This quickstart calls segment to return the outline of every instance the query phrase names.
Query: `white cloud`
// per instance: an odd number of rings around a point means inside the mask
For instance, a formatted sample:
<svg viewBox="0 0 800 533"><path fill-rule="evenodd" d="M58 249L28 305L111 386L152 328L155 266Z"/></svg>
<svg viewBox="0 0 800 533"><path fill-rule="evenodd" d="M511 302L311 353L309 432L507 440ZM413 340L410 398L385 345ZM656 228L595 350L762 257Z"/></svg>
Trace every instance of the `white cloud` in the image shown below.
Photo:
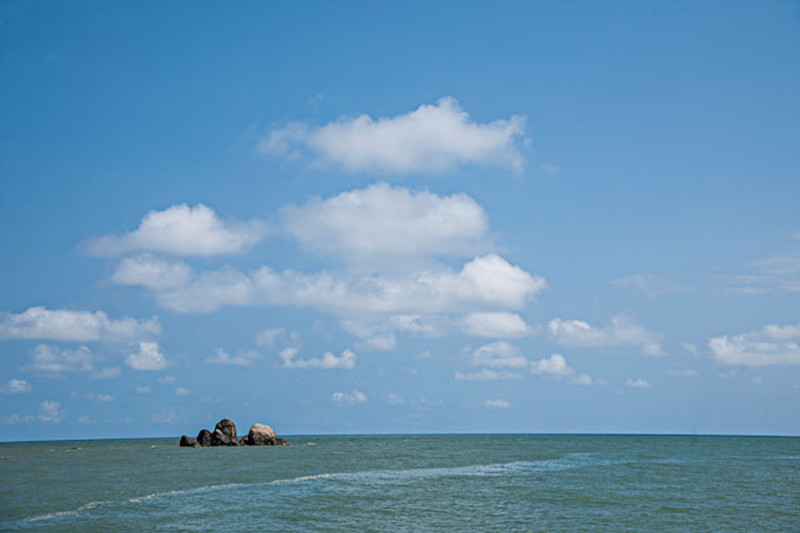
<svg viewBox="0 0 800 533"><path fill-rule="evenodd" d="M595 385L604 385L608 382L604 379L594 379L589 375L585 373L580 373L582 374L577 375L572 379L570 381L571 384L588 386Z"/></svg>
<svg viewBox="0 0 800 533"><path fill-rule="evenodd" d="M486 368L476 372L464 372L456 371L454 376L456 381L491 381L513 379L521 377L517 373L506 371L497 371Z"/></svg>
<svg viewBox="0 0 800 533"><path fill-rule="evenodd" d="M542 374L554 377L565 377L573 374L574 370L570 367L568 365L564 357L560 354L553 354L548 358L544 358L530 363L530 369L533 374Z"/></svg>
<svg viewBox="0 0 800 533"><path fill-rule="evenodd" d="M708 345L714 357L718 362L729 365L748 366L800 365L800 325L766 325L761 330L735 335L731 337L724 335L710 339Z"/></svg>
<svg viewBox="0 0 800 533"><path fill-rule="evenodd" d="M332 400L337 403L348 404L352 404L363 403L367 401L367 396L359 390L354 390L350 392L335 392L332 396Z"/></svg>
<svg viewBox="0 0 800 533"><path fill-rule="evenodd" d="M135 390L137 394L147 394L151 392L151 390L150 386L137 386Z"/></svg>
<svg viewBox="0 0 800 533"><path fill-rule="evenodd" d="M529 334L531 329L518 314L506 312L475 312L465 316L462 322L464 331L470 335L480 337L505 338L510 338L521 337Z"/></svg>
<svg viewBox="0 0 800 533"><path fill-rule="evenodd" d="M142 255L136 257L123 259L110 279L119 285L137 285L156 290L164 290L184 286L192 279L192 269L186 264L182 262L170 262L155 258L149 255Z"/></svg>
<svg viewBox="0 0 800 533"><path fill-rule="evenodd" d="M360 315L371 313L386 314L458 312L482 309L520 309L530 299L546 287L545 280L509 263L498 255L490 254L468 261L459 272L442 266L400 277L389 277L374 275L353 277L333 274L326 271L315 274L306 274L291 270L278 273L265 265L248 275L229 267L200 274L188 285L179 289L157 292L156 296L160 305L177 312L208 312L217 310L222 306L289 305L312 308L341 316Z"/></svg>
<svg viewBox="0 0 800 533"><path fill-rule="evenodd" d="M626 380L626 386L634 388L650 388L653 386L649 382L641 378L633 379L630 378Z"/></svg>
<svg viewBox="0 0 800 533"><path fill-rule="evenodd" d="M273 348L278 338L285 334L284 328L278 327L266 329L257 333L256 338L256 344L261 347L268 348Z"/></svg>
<svg viewBox="0 0 800 533"><path fill-rule="evenodd" d="M507 409L511 407L511 405L508 401L501 399L488 399L484 402L484 406L488 408Z"/></svg>
<svg viewBox="0 0 800 533"><path fill-rule="evenodd" d="M256 360L261 358L261 356L258 352L252 351L239 352L236 356L231 356L221 348L215 348L215 355L206 358L205 362L211 364L238 366L251 366Z"/></svg>
<svg viewBox="0 0 800 533"><path fill-rule="evenodd" d="M43 422L60 422L65 414L61 409L61 404L56 401L45 401L40 404L38 419Z"/></svg>
<svg viewBox="0 0 800 533"><path fill-rule="evenodd" d="M569 346L589 347L638 346L643 354L651 356L660 356L665 354L657 340L657 336L624 316L620 315L613 318L610 324L604 327L596 327L579 320L564 320L557 318L550 321L548 327L550 333L558 343Z"/></svg>
<svg viewBox="0 0 800 533"><path fill-rule="evenodd" d="M343 118L320 127L315 127L300 123L292 123L283 128L273 130L257 145L260 153L295 156L308 151L321 164L330 164L351 172L426 173L444 172L468 164L499 165L519 171L525 162L517 144L525 136L525 117L513 116L507 120L499 120L489 123L475 123L453 98L447 97L439 100L436 105L423 105L408 114L374 120L366 114L352 118Z"/></svg>
<svg viewBox="0 0 800 533"><path fill-rule="evenodd" d="M177 381L177 378L173 376L162 376L157 379L158 383L164 385L173 383Z"/></svg>
<svg viewBox="0 0 800 533"><path fill-rule="evenodd" d="M79 371L90 372L94 371L94 362L95 358L90 349L85 346L81 346L76 349L61 349L55 346L42 344L37 344L31 352L32 358L32 362L27 368L35 372L54 375L59 375L66 372Z"/></svg>
<svg viewBox="0 0 800 533"><path fill-rule="evenodd" d="M110 318L102 311L95 312L66 310L49 310L44 307L32 307L21 313L15 314L5 312L0 314L0 338L33 339L55 340L81 342L96 341L107 341L112 342L137 339L160 334L162 330L157 318L141 321L128 317L115 320Z"/></svg>
<svg viewBox="0 0 800 533"><path fill-rule="evenodd" d="M396 349L397 344L395 333L405 333L415 336L433 336L442 333L446 320L439 316L414 314L399 314L387 316L348 318L341 321L342 329L365 341L361 345L364 349L383 351Z"/></svg>
<svg viewBox="0 0 800 533"><path fill-rule="evenodd" d="M241 253L247 247L259 241L266 231L263 224L256 221L245 223L225 223L218 218L212 209L202 204L191 207L185 204L170 207L161 211L152 210L145 215L137 229L122 236L107 235L90 241L85 245L87 253L100 256L114 256L134 252L153 252L183 256L206 256Z"/></svg>
<svg viewBox="0 0 800 533"><path fill-rule="evenodd" d="M147 370L145 371L161 370L167 366L167 361L157 342L140 342L138 352L132 353L126 358L126 364L134 370Z"/></svg>
<svg viewBox="0 0 800 533"><path fill-rule="evenodd" d="M480 366L496 368L516 368L525 367L528 363L518 348L504 341L497 341L490 344L479 347L473 353L469 363L474 366Z"/></svg>
<svg viewBox="0 0 800 533"><path fill-rule="evenodd" d="M282 360L281 368L306 369L312 368L323 369L351 369L355 368L356 356L351 350L344 350L340 357L336 357L332 352L327 352L320 358L296 359L297 350L293 348L286 348L279 353Z"/></svg>
<svg viewBox="0 0 800 533"><path fill-rule="evenodd" d="M11 394L29 393L32 391L32 387L28 381L20 379L11 379L7 384L0 386L0 393Z"/></svg>
<svg viewBox="0 0 800 533"><path fill-rule="evenodd" d="M313 199L303 206L285 206L282 211L286 231L304 247L318 253L340 255L350 263L379 262L386 266L397 261L402 257L407 257L473 254L486 247L487 217L480 205L463 193L442 197L426 191L412 192L405 188L379 183L363 189L344 192L327 199Z"/></svg>
<svg viewBox="0 0 800 533"><path fill-rule="evenodd" d="M759 377L753 377L751 380L752 383L756 385L761 385L764 383L763 378Z"/></svg>
<svg viewBox="0 0 800 533"><path fill-rule="evenodd" d="M186 395L191 394L192 391L190 389L182 387L176 387L173 392L177 395Z"/></svg>

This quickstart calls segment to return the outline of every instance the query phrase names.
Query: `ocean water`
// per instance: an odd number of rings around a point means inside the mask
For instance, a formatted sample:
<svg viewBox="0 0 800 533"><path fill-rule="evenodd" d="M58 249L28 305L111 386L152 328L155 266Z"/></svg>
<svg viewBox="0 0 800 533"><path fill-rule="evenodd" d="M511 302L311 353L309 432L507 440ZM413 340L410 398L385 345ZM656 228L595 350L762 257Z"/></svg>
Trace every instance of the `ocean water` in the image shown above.
<svg viewBox="0 0 800 533"><path fill-rule="evenodd" d="M98 440L0 444L0 530L61 531L362 531L800 531L800 438L757 437L541 435L404 435L400 436L292 436L292 447L178 448L178 439Z"/></svg>

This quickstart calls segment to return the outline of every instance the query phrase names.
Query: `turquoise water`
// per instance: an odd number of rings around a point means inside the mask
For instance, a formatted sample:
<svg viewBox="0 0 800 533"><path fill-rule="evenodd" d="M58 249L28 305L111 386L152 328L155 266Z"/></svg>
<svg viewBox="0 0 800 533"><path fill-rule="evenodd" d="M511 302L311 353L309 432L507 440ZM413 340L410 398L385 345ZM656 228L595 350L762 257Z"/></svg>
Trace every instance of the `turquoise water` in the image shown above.
<svg viewBox="0 0 800 533"><path fill-rule="evenodd" d="M0 444L0 529L44 531L194 531L198 530L347 531L657 531L800 531L800 438L653 436L502 435L418 435L414 436L293 436L292 447L178 448L178 439L68 441Z"/></svg>

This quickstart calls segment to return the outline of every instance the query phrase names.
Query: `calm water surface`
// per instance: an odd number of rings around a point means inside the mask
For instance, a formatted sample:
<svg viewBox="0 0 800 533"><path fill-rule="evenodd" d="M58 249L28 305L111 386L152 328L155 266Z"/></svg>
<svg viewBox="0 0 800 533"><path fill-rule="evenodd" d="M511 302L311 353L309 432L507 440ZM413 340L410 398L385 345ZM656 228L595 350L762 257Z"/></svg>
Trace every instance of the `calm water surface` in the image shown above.
<svg viewBox="0 0 800 533"><path fill-rule="evenodd" d="M438 531L449 530L500 531L800 531L800 438L748 437L519 435L419 435L415 436L294 436L292 447L178 448L176 439L71 441L0 444L0 529L43 531L191 531L203 530L342 531Z"/></svg>

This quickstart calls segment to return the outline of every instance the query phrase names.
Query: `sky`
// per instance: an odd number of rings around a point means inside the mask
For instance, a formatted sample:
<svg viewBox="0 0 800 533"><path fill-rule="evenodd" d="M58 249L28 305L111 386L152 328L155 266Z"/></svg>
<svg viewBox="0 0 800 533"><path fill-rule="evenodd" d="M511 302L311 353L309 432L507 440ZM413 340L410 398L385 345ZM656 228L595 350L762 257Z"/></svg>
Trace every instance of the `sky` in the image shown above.
<svg viewBox="0 0 800 533"><path fill-rule="evenodd" d="M254 422L267 423L283 434L454 432L800 434L800 4L790 0L695 2L236 2L32 2L5 0L0 12L0 441L193 435L228 416L244 431Z"/></svg>

